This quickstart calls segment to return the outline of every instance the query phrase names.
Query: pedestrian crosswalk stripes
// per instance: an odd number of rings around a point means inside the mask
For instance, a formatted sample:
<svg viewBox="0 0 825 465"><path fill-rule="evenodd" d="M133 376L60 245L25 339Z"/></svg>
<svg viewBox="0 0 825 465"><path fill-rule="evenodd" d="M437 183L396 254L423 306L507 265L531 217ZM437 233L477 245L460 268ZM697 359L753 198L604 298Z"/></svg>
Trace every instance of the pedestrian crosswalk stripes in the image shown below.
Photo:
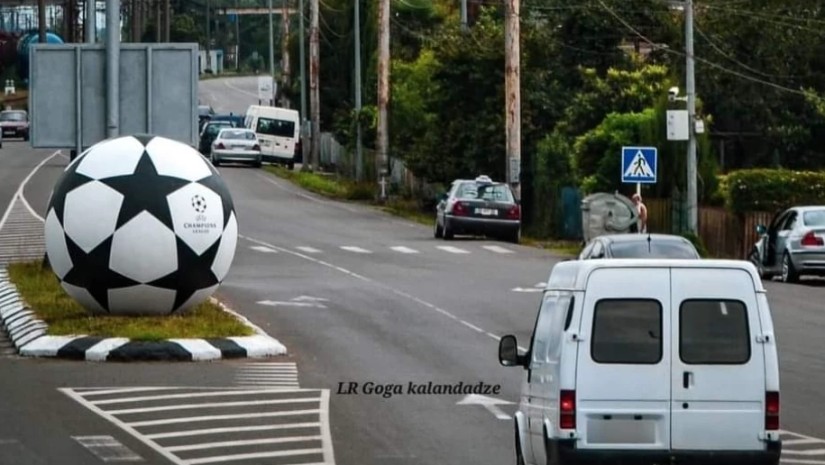
<svg viewBox="0 0 825 465"><path fill-rule="evenodd" d="M235 384L243 386L265 387L278 388L298 388L299 386L297 365L294 363L288 363L263 362L259 363L245 363L240 365L237 369L235 380Z"/></svg>
<svg viewBox="0 0 825 465"><path fill-rule="evenodd" d="M329 421L329 390L303 389L188 387L63 388L58 389L83 406L121 428L176 465L190 465L216 463L253 463L263 465L291 465L304 464L335 465Z"/></svg>
<svg viewBox="0 0 825 465"><path fill-rule="evenodd" d="M791 464L825 465L825 440L788 431L784 430L779 432L782 443L782 450L780 463Z"/></svg>
<svg viewBox="0 0 825 465"><path fill-rule="evenodd" d="M429 253L452 254L471 254L475 252L501 254L515 254L517 250L498 245L480 245L462 244L460 245L429 245L425 246L391 245L372 247L365 247L350 245L320 247L302 246L278 246L287 249L292 249L298 252L314 255L328 253L345 253L366 255L385 252L407 255L423 255ZM267 247L256 246L249 249L259 253L273 253L277 251Z"/></svg>

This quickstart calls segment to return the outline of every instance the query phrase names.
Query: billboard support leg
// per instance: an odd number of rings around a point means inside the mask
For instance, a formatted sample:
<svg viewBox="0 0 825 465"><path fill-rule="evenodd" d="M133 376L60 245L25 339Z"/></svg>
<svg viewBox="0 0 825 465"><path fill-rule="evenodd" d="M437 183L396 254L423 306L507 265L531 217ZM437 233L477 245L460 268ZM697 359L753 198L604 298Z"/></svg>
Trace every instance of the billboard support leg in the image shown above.
<svg viewBox="0 0 825 465"><path fill-rule="evenodd" d="M107 138L117 137L119 134L119 79L120 37L120 0L106 0L106 77L106 104Z"/></svg>

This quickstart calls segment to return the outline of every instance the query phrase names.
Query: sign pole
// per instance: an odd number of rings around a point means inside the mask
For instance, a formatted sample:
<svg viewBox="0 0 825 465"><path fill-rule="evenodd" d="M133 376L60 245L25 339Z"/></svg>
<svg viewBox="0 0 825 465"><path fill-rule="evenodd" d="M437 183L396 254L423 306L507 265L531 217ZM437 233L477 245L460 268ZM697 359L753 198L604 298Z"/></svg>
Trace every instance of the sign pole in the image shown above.
<svg viewBox="0 0 825 465"><path fill-rule="evenodd" d="M641 183L636 182L636 191L637 195L641 196Z"/></svg>

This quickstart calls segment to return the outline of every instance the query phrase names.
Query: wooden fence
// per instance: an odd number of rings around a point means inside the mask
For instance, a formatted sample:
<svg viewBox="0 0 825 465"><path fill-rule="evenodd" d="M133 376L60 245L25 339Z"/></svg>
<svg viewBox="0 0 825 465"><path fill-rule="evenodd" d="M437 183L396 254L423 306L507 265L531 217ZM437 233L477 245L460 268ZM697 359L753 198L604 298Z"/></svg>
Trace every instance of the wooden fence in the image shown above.
<svg viewBox="0 0 825 465"><path fill-rule="evenodd" d="M718 258L745 259L758 238L755 227L760 224L766 225L771 221L773 214L766 212L750 212L740 215L736 215L721 207L700 206L698 213L698 234L711 256ZM675 218L679 213L674 210L673 200L669 199L645 199L645 203L648 209L648 226L650 231L656 233L679 233L678 222Z"/></svg>

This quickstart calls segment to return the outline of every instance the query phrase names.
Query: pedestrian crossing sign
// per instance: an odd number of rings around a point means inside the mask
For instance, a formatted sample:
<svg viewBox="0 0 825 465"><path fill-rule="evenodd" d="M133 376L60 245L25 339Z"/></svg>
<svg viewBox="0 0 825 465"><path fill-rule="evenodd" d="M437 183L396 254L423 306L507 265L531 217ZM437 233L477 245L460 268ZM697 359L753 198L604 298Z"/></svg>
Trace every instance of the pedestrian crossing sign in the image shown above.
<svg viewBox="0 0 825 465"><path fill-rule="evenodd" d="M657 182L657 148L653 147L622 147L622 183L647 183L652 184Z"/></svg>

